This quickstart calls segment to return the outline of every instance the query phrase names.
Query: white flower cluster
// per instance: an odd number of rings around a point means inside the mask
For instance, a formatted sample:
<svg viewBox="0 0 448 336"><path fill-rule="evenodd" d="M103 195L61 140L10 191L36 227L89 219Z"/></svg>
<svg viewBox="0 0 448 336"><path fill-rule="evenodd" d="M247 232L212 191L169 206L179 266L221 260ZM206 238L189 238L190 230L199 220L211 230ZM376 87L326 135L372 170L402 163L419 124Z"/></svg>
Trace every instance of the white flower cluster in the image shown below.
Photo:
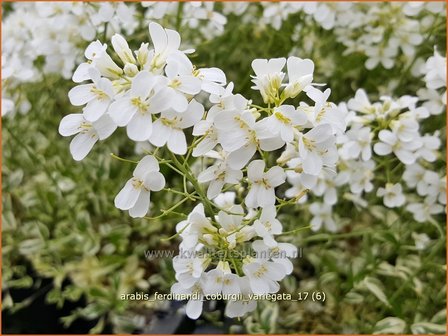
<svg viewBox="0 0 448 336"><path fill-rule="evenodd" d="M318 23L324 29L329 30L337 26L345 24L344 20L346 19L352 8L353 4L346 2L335 3L323 2L293 2L284 1L280 2L263 2L263 15L262 22L265 24L270 25L277 30L281 28L283 21L287 20L289 15L302 12L306 15L305 19L311 19Z"/></svg>
<svg viewBox="0 0 448 336"><path fill-rule="evenodd" d="M434 55L428 58L425 63L421 67L420 71L423 76L426 84L426 88L420 88L417 92L420 101L424 101L423 106L433 115L438 115L446 111L446 98L447 94L446 87L446 57L441 56L435 49L434 51Z"/></svg>
<svg viewBox="0 0 448 336"><path fill-rule="evenodd" d="M411 60L415 56L417 48L428 35L433 26L437 15L445 15L445 8L443 2L411 3L402 4L400 3L386 2L375 6L367 6L361 3L354 6L344 15L350 15L350 19L339 21L344 24L334 28L338 41L346 46L346 54L359 52L365 54L367 58L365 65L367 69L372 69L380 65L387 69L394 67L396 61L401 52L407 60Z"/></svg>
<svg viewBox="0 0 448 336"><path fill-rule="evenodd" d="M156 149L138 162L132 176L115 198L116 208L129 211L131 217L145 217L150 207L150 192L161 191L165 186L165 179L159 171L159 164L166 164L180 174L194 186L195 192L183 196L200 202L176 228L182 240L180 247L188 255L180 254L174 261L177 282L173 287L173 292L205 295L216 294L239 294L243 296L228 302L227 315L233 317L242 315L255 308L255 300L249 300L250 295L274 293L279 290L279 281L292 272L293 267L289 258L295 256L297 249L291 244L277 242L275 236L282 233L282 226L277 217L277 211L280 207L291 204L305 194L306 189L296 194L293 202L276 197L276 188L283 184L286 178L284 165L288 160L294 162L289 169L309 180L316 179L322 170L335 170L337 160L336 135L344 133L345 125L335 104L328 102L330 90L321 91L312 86L314 65L311 60L296 57L254 60L252 66L255 73L252 79L253 89L259 91L265 106L254 105L240 94L232 94L233 83L227 83L225 74L218 68L196 68L180 48L180 34L153 22L148 25L152 43L143 43L134 53L120 34L112 36L111 43L117 58L109 55L106 45L97 40L91 43L85 51L87 62L80 64L73 75L75 83L88 82L76 86L68 92L71 103L76 106L83 106L83 113L66 115L61 121L59 131L62 136L75 136L69 146L74 160L83 160L96 142L107 138L119 127L126 127L127 137L136 142L150 142ZM190 156L204 158L212 164L195 176L187 160ZM187 315L196 319L202 311L202 301L196 297L187 304ZM297 106L286 104L287 100L297 97L303 90L313 104L301 103ZM266 154L286 146L286 152L273 166ZM242 204L235 204L236 194L223 204L222 199L229 197L221 191L235 186ZM197 99L199 94L208 95L210 104L208 111ZM191 145L187 143L186 130L191 128L194 139ZM245 248L257 253L242 255ZM201 184L208 184L207 192L203 192ZM169 155L170 159L164 159L159 152Z"/></svg>
<svg viewBox="0 0 448 336"><path fill-rule="evenodd" d="M146 18L152 20L158 20L169 17L181 20L175 23L183 27L187 26L191 29L195 31L195 35L200 35L202 36L197 36L190 42L197 43L205 38L207 40L220 35L224 30L227 20L226 16L216 10L216 4L213 2L202 2L198 1L188 2L179 2L165 1L161 2L153 1L145 1L140 4L147 8L145 15Z"/></svg>
<svg viewBox="0 0 448 336"><path fill-rule="evenodd" d="M81 62L86 41L91 41L98 36L105 36L109 38L116 32L124 31L128 34L132 33L143 19L160 20L170 20L175 23L177 18L181 18L179 25L183 27L187 26L195 32L190 37L189 43L198 43L206 39L210 39L219 35L223 32L227 20L226 16L215 10L215 4L210 2L142 2L141 5L146 9L144 13L140 13L139 5L121 2L74 3L46 2L44 3L27 3L13 4L14 10L3 20L2 71L3 86L2 95L2 116L15 111L26 113L31 107L26 96L15 89L19 84L42 81L42 76L50 74L58 74L65 78L70 78L76 65ZM31 49L29 41L33 44Z"/></svg>
<svg viewBox="0 0 448 336"><path fill-rule="evenodd" d="M290 197L304 188L309 188L314 196L322 197L323 204L317 201L308 206L313 218L311 223L313 230L319 230L322 226L331 231L337 230L332 207L341 196L359 206L363 207L373 203L364 199L372 194L382 198L384 206L390 208L405 207L418 222L432 221L432 215L443 213L446 203L446 176L441 176L434 171L433 164L443 155L439 151L441 145L440 132L422 134L421 124L423 120L439 112L439 108L430 110L432 104L420 103L418 97L404 96L398 99L382 96L380 102L371 103L365 91L361 89L356 92L355 97L349 100L347 104L341 103L339 110L346 113L341 117L349 123L347 133L338 137L338 150L340 158L338 165L338 172L336 176L324 172L310 180L305 174L298 175L293 171L287 171L288 180L293 186L285 193ZM425 68L425 78L428 88L445 88L445 60L436 53L427 62ZM375 176L378 167L387 171L386 176ZM288 162L289 167L294 166L294 159ZM420 200L414 196L415 192L424 199ZM397 172L403 176L399 179L395 178ZM389 173L395 173L394 177L389 176ZM406 183L404 188L401 179Z"/></svg>
<svg viewBox="0 0 448 336"><path fill-rule="evenodd" d="M180 49L180 36L176 31L162 28L158 23L150 23L149 30L155 49L149 49L149 43L142 43L139 49L133 53L124 38L116 33L112 38L112 45L121 62L119 67L107 52L107 46L98 40L91 43L85 51L86 63L80 64L73 75L73 80L78 83L88 80L93 82L89 84L80 84L69 91L70 102L76 106L83 106L83 113L66 116L61 123L60 131L62 135L67 136L79 133L71 143L71 153L76 160L82 160L90 151L97 140L103 140L112 134L117 127L126 127L129 138L135 141L149 141L156 146L166 145L174 154L185 154L187 150L186 138L182 130L191 127L203 117L204 107L191 97L201 92L219 93L226 81L224 73L216 68L196 69L186 55ZM155 114L159 114L159 118L155 121ZM83 146L76 146L79 142Z"/></svg>
<svg viewBox="0 0 448 336"><path fill-rule="evenodd" d="M380 65L387 69L394 67L396 61L401 54L410 62L415 55L417 48L424 40L425 36L430 33L437 15L445 15L445 8L443 2L432 2L398 3L390 2L378 3L373 6L369 4L342 2L329 3L309 2L264 2L261 23L279 30L291 14L304 13L304 18L297 27L297 31L306 26L311 26L313 21L326 30L333 30L337 40L346 47L345 54L360 53L367 56L365 67L370 70ZM257 20L256 15L251 20Z"/></svg>
<svg viewBox="0 0 448 336"><path fill-rule="evenodd" d="M42 80L43 75L55 73L67 78L71 77L75 65L81 61L82 51L79 46L95 38L96 34L103 34L106 23L108 34L124 29L130 33L136 26L136 21L134 20L135 8L124 3L81 3L56 2L34 3L13 3L14 9L2 22L2 94L2 116L16 110L24 113L29 110L30 106L26 98L13 88L22 83L35 82Z"/></svg>
<svg viewBox="0 0 448 336"><path fill-rule="evenodd" d="M247 110L248 102L242 96L231 94L231 87L219 98L212 95L210 99L215 104L209 111L206 118L194 126L193 134L204 137L194 151L193 155L205 155L215 159L215 163L198 175L199 182L210 182L206 196L218 199L224 184L235 184L242 180L244 167L247 173L248 191L245 198L246 213L241 205L228 204L215 218L205 216L202 205L197 206L187 220L178 224L177 230L183 241L180 248L191 252L226 249L232 253L242 245L255 239L251 245L258 257L239 259L219 260L217 267L206 271L213 257L213 253L202 258L179 258L175 261L176 279L180 282L173 286L173 291L180 293L199 293L202 299L204 295L237 293L243 296L237 300L229 300L225 313L231 317L240 316L256 308L256 303L250 299L250 294L263 294L274 293L279 290L278 282L293 271L289 258L297 252L294 245L276 242L275 235L282 234L282 225L277 219L275 188L285 182L285 171L280 165L266 169L266 162L260 159L249 162L257 151L261 154L278 149L286 145L292 157L297 161L294 168L310 178L317 175L324 169L334 169L337 160L336 133L345 131L345 122L338 120L338 112L334 104L327 102L330 90L322 92L311 86L314 66L311 60L292 57L287 59L254 60L252 64L255 73L253 89L259 90L267 108L256 107ZM303 90L315 102L312 106L302 103L297 107L284 104L285 99L296 97ZM202 310L202 302L196 299L189 302L186 313L195 319ZM289 82L283 84L285 75L283 70L286 64ZM221 148L217 151L209 152L217 145ZM232 261L233 273L227 261ZM294 196L300 198L304 190ZM214 220L217 225L211 225Z"/></svg>

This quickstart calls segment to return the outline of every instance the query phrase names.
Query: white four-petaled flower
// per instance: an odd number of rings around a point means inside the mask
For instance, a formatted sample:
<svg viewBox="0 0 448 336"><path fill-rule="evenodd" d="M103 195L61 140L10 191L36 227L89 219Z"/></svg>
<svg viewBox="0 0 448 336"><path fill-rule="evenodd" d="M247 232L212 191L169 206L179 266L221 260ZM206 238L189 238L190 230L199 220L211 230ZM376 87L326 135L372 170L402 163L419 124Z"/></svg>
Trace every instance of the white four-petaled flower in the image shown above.
<svg viewBox="0 0 448 336"><path fill-rule="evenodd" d="M159 165L156 159L152 155L147 155L138 163L133 173L133 178L129 179L121 191L117 195L115 199L115 206L122 210L128 210L131 217L143 217L148 213L150 202L150 191L159 191L165 187L165 178L159 171Z"/></svg>
<svg viewBox="0 0 448 336"><path fill-rule="evenodd" d="M285 173L281 167L277 166L272 167L266 172L264 172L265 168L265 162L262 160L253 160L247 168L247 174L248 180L251 184L250 189L246 197L245 202L247 206L253 208L271 206L275 204L275 188L285 182L286 177Z"/></svg>
<svg viewBox="0 0 448 336"><path fill-rule="evenodd" d="M104 115L94 122L90 122L86 120L83 114L71 114L64 117L61 121L59 127L59 133L63 136L71 136L77 134L70 143L70 152L75 160L79 161L85 158L98 140L103 140L110 136L114 132L117 127L116 126L108 115Z"/></svg>

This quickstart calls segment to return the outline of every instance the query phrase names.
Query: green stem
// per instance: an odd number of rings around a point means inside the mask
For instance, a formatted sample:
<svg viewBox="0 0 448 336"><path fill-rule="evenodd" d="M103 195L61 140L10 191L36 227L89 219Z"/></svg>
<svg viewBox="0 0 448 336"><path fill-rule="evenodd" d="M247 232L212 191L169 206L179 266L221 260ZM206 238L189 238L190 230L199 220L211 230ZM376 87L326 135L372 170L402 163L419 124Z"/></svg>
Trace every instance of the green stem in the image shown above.
<svg viewBox="0 0 448 336"><path fill-rule="evenodd" d="M104 27L103 38L103 42L105 42L107 38L107 34L108 22L105 22Z"/></svg>
<svg viewBox="0 0 448 336"><path fill-rule="evenodd" d="M176 19L176 30L179 31L181 26L182 18L182 13L184 4L183 2L179 2L178 5Z"/></svg>
<svg viewBox="0 0 448 336"><path fill-rule="evenodd" d="M173 163L177 169L176 170L183 176L192 184L201 200L204 205L206 211L210 217L213 217L214 212L212 208L211 203L206 196L202 188L199 184L197 180L193 177L189 171L189 167L184 167L178 160L175 155L171 152L169 152L170 155L173 162Z"/></svg>
<svg viewBox="0 0 448 336"><path fill-rule="evenodd" d="M241 276L241 275L238 268L234 258L232 258L230 259L233 266L237 275L240 276Z"/></svg>
<svg viewBox="0 0 448 336"><path fill-rule="evenodd" d="M122 158L113 153L110 153L111 157L120 161L126 162L129 163L137 164L140 162L138 161L131 160L123 158Z"/></svg>
<svg viewBox="0 0 448 336"><path fill-rule="evenodd" d="M179 236L191 223L187 223L180 231L173 235L169 237L165 238L162 238L159 240L164 241L168 241L173 239Z"/></svg>
<svg viewBox="0 0 448 336"><path fill-rule="evenodd" d="M313 226L309 225L304 227L303 227L293 230L285 232L280 233L278 236L290 234L296 233L303 230L309 229Z"/></svg>
<svg viewBox="0 0 448 336"><path fill-rule="evenodd" d="M188 198L193 201L198 200L198 198L194 196L195 192L191 193L191 194L186 192L182 192L174 189L168 188L166 188L162 191L170 192L181 195Z"/></svg>
<svg viewBox="0 0 448 336"><path fill-rule="evenodd" d="M174 210L185 202L191 199L187 197L181 200L168 209L166 210L162 210L162 213L159 215L155 217L144 217L145 219L152 220L159 219L173 212L173 210Z"/></svg>

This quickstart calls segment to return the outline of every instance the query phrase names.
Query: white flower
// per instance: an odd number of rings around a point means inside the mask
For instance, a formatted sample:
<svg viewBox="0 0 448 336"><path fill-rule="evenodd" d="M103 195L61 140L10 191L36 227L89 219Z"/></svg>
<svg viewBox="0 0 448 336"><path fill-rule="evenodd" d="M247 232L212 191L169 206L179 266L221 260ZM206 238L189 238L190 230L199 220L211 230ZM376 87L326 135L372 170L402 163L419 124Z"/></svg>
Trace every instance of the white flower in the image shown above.
<svg viewBox="0 0 448 336"><path fill-rule="evenodd" d="M410 188L416 188L419 196L425 196L429 194L434 188L438 189L439 180L439 176L436 172L424 169L420 164L416 163L415 164L406 166L405 171L403 175L403 179Z"/></svg>
<svg viewBox="0 0 448 336"><path fill-rule="evenodd" d="M232 94L233 87L233 83L231 83L219 94L211 94L209 98L210 102L214 104L209 110L205 120L201 120L193 126L193 136L202 136L201 140L195 147L192 154L195 157L202 156L214 148L218 143L218 135L219 131L215 124L215 117L221 112L225 110L245 110L248 102L242 95L238 94L236 95Z"/></svg>
<svg viewBox="0 0 448 336"><path fill-rule="evenodd" d="M85 63L81 63L77 68L73 74L72 80L77 83L87 80L91 79L91 69L95 69L100 71L100 68L95 68L96 60L103 58L103 54L106 54L107 44L103 44L98 40L90 43L88 47L85 50L84 55L90 62ZM112 67L118 72L121 70L116 64Z"/></svg>
<svg viewBox="0 0 448 336"><path fill-rule="evenodd" d="M373 184L375 163L372 159L368 161L351 161L347 162L347 166L350 167L350 178L349 182L350 186L350 191L355 194L361 194L363 191L367 193L373 190Z"/></svg>
<svg viewBox="0 0 448 336"><path fill-rule="evenodd" d="M446 184L447 178L448 177L444 176L439 179L438 189L437 192L438 193L437 197L437 201L441 204L447 205L446 204Z"/></svg>
<svg viewBox="0 0 448 336"><path fill-rule="evenodd" d="M425 65L422 70L425 75L426 86L430 89L437 89L441 88L446 87L446 57L442 57L435 49L434 51L434 55L428 58Z"/></svg>
<svg viewBox="0 0 448 336"><path fill-rule="evenodd" d="M289 83L284 90L283 94L287 97L294 98L309 85L310 85L313 79L314 65L313 61L309 59L303 59L293 56L292 56L287 59L287 67Z"/></svg>
<svg viewBox="0 0 448 336"><path fill-rule="evenodd" d="M422 88L417 91L417 95L418 95L420 100L424 102L422 106L426 108L431 115L439 115L445 111L446 101L446 92L441 94L437 91L433 89Z"/></svg>
<svg viewBox="0 0 448 336"><path fill-rule="evenodd" d="M1 102L1 106L2 116L4 116L13 111L14 109L15 104L14 104L13 100L5 98L2 98Z"/></svg>
<svg viewBox="0 0 448 336"><path fill-rule="evenodd" d="M96 121L92 122L87 121L82 114L71 114L64 117L61 121L59 127L59 133L63 136L69 136L77 134L70 143L70 152L75 160L79 161L85 158L98 140L103 140L110 136L115 131L116 126L108 115L104 115Z"/></svg>
<svg viewBox="0 0 448 336"><path fill-rule="evenodd" d="M178 295L190 295L191 299L190 297L186 306L186 312L187 316L191 319L198 319L202 312L204 297L202 289L200 283L197 283L192 286L188 288L183 287L180 283L175 283L171 288L171 292Z"/></svg>
<svg viewBox="0 0 448 336"><path fill-rule="evenodd" d="M325 204L332 205L336 204L338 197L338 193L336 188L342 185L347 183L350 178L349 173L342 171L337 175L333 173L328 173L323 170L319 176L318 175L316 182L317 182L313 187L309 184L311 180L310 178L301 180L308 186L316 196L323 196L323 200ZM316 176L311 175L308 177L312 177L316 178ZM302 174L302 178L305 174Z"/></svg>
<svg viewBox="0 0 448 336"><path fill-rule="evenodd" d="M275 206L269 206L264 208L263 209L260 218L255 221L253 225L255 231L259 237L263 238L263 241L267 246L272 247L278 245L273 236L282 233L282 226L280 222L276 219L276 215L277 215Z"/></svg>
<svg viewBox="0 0 448 336"><path fill-rule="evenodd" d="M343 19L343 14L350 13L352 9L350 3L341 2L336 4L322 3L314 3L318 6L313 14L314 18L324 29L329 30L333 28L338 25L338 21ZM313 4L311 3L306 3L305 6ZM350 17L352 20L356 18Z"/></svg>
<svg viewBox="0 0 448 336"><path fill-rule="evenodd" d="M373 105L370 102L366 93L363 89L358 89L355 94L355 97L350 99L348 102L348 108L362 113L364 114L368 114L373 113L375 109Z"/></svg>
<svg viewBox="0 0 448 336"><path fill-rule="evenodd" d="M331 205L315 202L310 205L309 210L313 216L310 224L313 231L317 231L324 225L326 229L334 233L337 229L336 223L332 217L332 207Z"/></svg>
<svg viewBox="0 0 448 336"><path fill-rule="evenodd" d="M207 192L207 197L210 199L216 198L226 183L233 184L237 184L243 178L243 173L239 170L232 169L228 164L226 160L217 163L209 167L198 175L198 182L203 183L210 182Z"/></svg>
<svg viewBox="0 0 448 336"><path fill-rule="evenodd" d="M85 51L85 55L87 59L91 60L91 65L96 68L100 72L102 76L112 79L119 79L122 74L123 74L123 70L117 65L107 53L105 49L106 44L102 45L100 41L96 41L91 43ZM85 72L88 72L89 67L81 64L77 69L78 75L73 77L78 77L78 79L86 80L88 76Z"/></svg>
<svg viewBox="0 0 448 336"><path fill-rule="evenodd" d="M251 260L246 260L243 266L243 270L244 274L248 276L250 287L254 294L259 294L276 293L280 287L277 281L282 280L286 275L286 271L284 266L274 262L268 261L264 259L253 259Z"/></svg>
<svg viewBox="0 0 448 336"><path fill-rule="evenodd" d="M415 241L415 246L417 250L424 250L429 244L431 240L430 239L426 233L419 234L413 231L412 236Z"/></svg>
<svg viewBox="0 0 448 336"><path fill-rule="evenodd" d="M225 295L238 294L240 293L239 281L239 277L231 272L230 267L228 262L219 261L219 262L216 268L209 271L205 274L203 282L203 290L205 294L219 294L221 293Z"/></svg>
<svg viewBox="0 0 448 336"><path fill-rule="evenodd" d="M356 159L361 157L363 161L369 161L372 155L371 141L373 137L370 127L363 127L358 124L356 124L345 134L346 138L340 150L341 157L347 160L350 159Z"/></svg>
<svg viewBox="0 0 448 336"><path fill-rule="evenodd" d="M232 93L234 85L231 81L220 93L210 94L209 100L213 105L210 109L211 112L216 110L220 111L227 110L237 110L241 111L246 110L249 101L240 94L234 94Z"/></svg>
<svg viewBox="0 0 448 336"><path fill-rule="evenodd" d="M259 126L260 124L272 134L280 137L284 142L289 143L294 140L294 127L301 125L304 125L307 121L307 116L301 111L297 111L294 106L290 105L282 105L282 106L274 108L272 116L266 118L259 122Z"/></svg>
<svg viewBox="0 0 448 336"><path fill-rule="evenodd" d="M258 147L262 150L271 151L280 148L283 144L282 140L270 134L260 125L256 123L254 115L249 111L229 110L231 111L223 111L215 116L214 122L215 126L218 130L218 139L224 150L230 153L228 157L228 164L234 169L240 169L244 167L255 153Z"/></svg>
<svg viewBox="0 0 448 336"><path fill-rule="evenodd" d="M180 249L190 250L196 247L196 246L204 236L203 235L217 232L217 230L211 223L208 218L205 217L203 204L198 204L191 212L188 216L186 220L179 222L176 226L176 231L182 238L182 242L180 245Z"/></svg>
<svg viewBox="0 0 448 336"><path fill-rule="evenodd" d="M421 137L420 139L422 143L422 146L416 151L416 155L420 157L429 162L435 162L437 158L438 153L438 149L440 148L441 143L440 136L439 132L437 132L433 135L427 134Z"/></svg>
<svg viewBox="0 0 448 336"><path fill-rule="evenodd" d="M412 118L402 117L397 120L393 120L390 125L390 127L399 140L404 142L408 142L413 141L419 137L419 133L418 131L419 125L417 121Z"/></svg>
<svg viewBox="0 0 448 336"><path fill-rule="evenodd" d="M293 264L289 258L293 258L297 257L297 249L294 245L287 243L278 243L274 246L268 246L262 240L257 240L252 243L252 247L256 253L259 258L269 259L276 263L280 264L284 267L286 274L291 274L293 271Z"/></svg>
<svg viewBox="0 0 448 336"><path fill-rule="evenodd" d="M380 62L385 69L391 69L394 65L394 59L397 55L398 51L397 47L392 44L394 43L390 43L387 47L376 45L372 45L365 48L365 52L368 57L365 63L366 69L370 70L374 69Z"/></svg>
<svg viewBox="0 0 448 336"><path fill-rule="evenodd" d="M147 155L138 163L133 173L133 178L129 179L121 191L117 195L115 198L115 205L118 209L125 210L129 210L130 216L134 218L139 217L144 217L149 209L151 191L159 191L165 187L165 178L159 171L159 165L156 159L152 155Z"/></svg>
<svg viewBox="0 0 448 336"><path fill-rule="evenodd" d="M112 83L108 78L100 78L99 73L94 69L90 69L89 74L94 83L90 84L84 84L76 86L70 90L68 94L71 104L75 106L81 106L87 104L83 109L83 113L86 120L92 122L96 121L105 114L115 95Z"/></svg>
<svg viewBox="0 0 448 336"><path fill-rule="evenodd" d="M181 40L179 33L173 30L169 29L165 29L157 23L151 22L149 25L149 32L154 46L154 50L152 50L148 56L147 62L144 69L149 69L151 72L160 74L165 66L167 58L171 55L178 53L180 53L179 49Z"/></svg>
<svg viewBox="0 0 448 336"><path fill-rule="evenodd" d="M192 134L195 136L203 136L202 140L196 145L192 153L193 156L196 157L201 156L212 150L218 143L218 131L214 124L214 119L216 114L220 112L219 110L214 110L210 109L207 114L206 119L198 121L194 126Z"/></svg>
<svg viewBox="0 0 448 336"><path fill-rule="evenodd" d="M275 204L275 187L276 187L284 183L286 178L285 174L282 168L278 166L271 167L267 172L264 172L265 166L265 162L262 160L253 160L247 168L247 174L248 180L251 184L250 189L246 197L245 202L247 206L253 208L270 206Z"/></svg>
<svg viewBox="0 0 448 336"><path fill-rule="evenodd" d="M160 147L167 144L169 150L176 154L181 155L185 154L187 151L187 144L185 135L183 129L189 128L196 124L202 117L204 113L204 109L203 105L199 104L196 100L192 99L189 103L186 111L182 113L178 113L172 110L167 110L161 113L160 117L154 122L152 132L149 141L155 146Z"/></svg>
<svg viewBox="0 0 448 336"><path fill-rule="evenodd" d="M349 111L345 111L343 107L339 107L332 103L327 101L331 93L331 89L328 88L323 92L311 86L309 86L306 93L308 97L312 99L315 103L315 107L309 107L306 103L301 102L297 110L303 110L307 115L309 123L314 127L323 124L331 124L334 134L342 134L345 132L347 125L345 118Z"/></svg>
<svg viewBox="0 0 448 336"><path fill-rule="evenodd" d="M98 14L99 14L99 18L103 22L111 22L116 17L125 23L131 24L135 21L134 14L134 10L125 3L113 3L103 2L99 4L100 6Z"/></svg>
<svg viewBox="0 0 448 336"><path fill-rule="evenodd" d="M244 315L249 312L251 312L256 309L257 303L255 300L250 300L250 295L253 295L250 284L248 276L238 277L240 291L243 296L243 300L229 300L226 306L225 313L228 317L232 318L236 317L240 317Z"/></svg>
<svg viewBox="0 0 448 336"><path fill-rule="evenodd" d="M105 53L107 48L107 44L103 44L98 40L91 42L84 52L85 57L89 60L94 61L92 60L98 59Z"/></svg>
<svg viewBox="0 0 448 336"><path fill-rule="evenodd" d="M181 286L185 288L189 288L200 281L203 275L205 270L209 264L210 260L207 255L195 256L194 253L197 252L201 252L198 250L188 251L184 251L180 248L180 254L173 258L173 267L176 273L175 276L176 280L178 280Z"/></svg>
<svg viewBox="0 0 448 336"><path fill-rule="evenodd" d="M327 124L323 124L317 126L304 134L299 134L298 144L299 148L299 155L303 162L303 171L308 174L313 175L318 175L321 171L324 165L325 164L331 166L337 161L337 152L335 144L335 139L331 125Z"/></svg>
<svg viewBox="0 0 448 336"><path fill-rule="evenodd" d="M441 204L434 203L434 200L427 196L422 203L411 203L406 206L406 210L412 213L415 220L421 223L426 222L430 222L434 220L432 217L433 215L440 214L444 212L444 208Z"/></svg>
<svg viewBox="0 0 448 336"><path fill-rule="evenodd" d="M247 225L243 222L244 216L244 211L241 205L235 205L228 210L229 214L228 212L222 210L218 212L217 221L221 227L219 231L220 236L224 238L227 241L229 250L236 247L237 243L242 243L249 240L255 236L255 232L252 226Z"/></svg>
<svg viewBox="0 0 448 336"><path fill-rule="evenodd" d="M252 89L260 91L264 101L266 104L270 103L274 103L282 83L285 74L282 70L286 62L286 58L275 58L270 60L264 59L255 59L252 63L252 67L255 73L252 80L255 85Z"/></svg>
<svg viewBox="0 0 448 336"><path fill-rule="evenodd" d="M417 141L404 142L399 139L394 133L389 130L381 130L378 136L381 141L374 145L374 150L378 155L383 156L387 155L393 152L397 157L400 161L407 165L414 163L416 159L416 156L414 151L420 147L421 143Z"/></svg>
<svg viewBox="0 0 448 336"><path fill-rule="evenodd" d="M184 112L188 106L188 101L185 95L195 95L201 91L201 80L193 75L193 66L188 57L181 53L170 55L167 60L167 65L165 69L166 76L168 80L166 84L168 87L170 96L171 106L176 112Z"/></svg>
<svg viewBox="0 0 448 336"><path fill-rule="evenodd" d="M152 131L152 114L156 114L162 112L170 107L170 97L165 87L158 87L158 78L145 71L138 74L133 78L131 88L129 92L111 104L109 111L110 116L118 126L127 126L127 133L130 139L137 141L144 141L150 138Z"/></svg>
<svg viewBox="0 0 448 336"><path fill-rule="evenodd" d="M197 20L204 20L208 23L207 28L212 27L219 31L224 31L224 26L227 22L227 18L222 14L218 12L213 10L215 4L211 2L203 2L200 7L193 7L193 5L189 14L193 17L189 19L190 23L190 27L195 28L197 25Z"/></svg>
<svg viewBox="0 0 448 336"><path fill-rule="evenodd" d="M201 87L202 91L212 94L221 94L226 91L223 87L227 82L225 73L221 69L217 68L202 68L198 69L194 69L192 74L201 80Z"/></svg>
<svg viewBox="0 0 448 336"><path fill-rule="evenodd" d="M388 183L387 183L384 188L380 187L377 191L377 196L382 197L383 197L383 199L384 205L390 208L399 207L403 205L404 205L406 199L402 192L402 188L401 184L397 183L396 184Z"/></svg>
<svg viewBox="0 0 448 336"><path fill-rule="evenodd" d="M235 205L236 193L232 191L228 191L230 192L221 193L217 196L213 200L215 204L219 206L221 209L228 210L234 205Z"/></svg>

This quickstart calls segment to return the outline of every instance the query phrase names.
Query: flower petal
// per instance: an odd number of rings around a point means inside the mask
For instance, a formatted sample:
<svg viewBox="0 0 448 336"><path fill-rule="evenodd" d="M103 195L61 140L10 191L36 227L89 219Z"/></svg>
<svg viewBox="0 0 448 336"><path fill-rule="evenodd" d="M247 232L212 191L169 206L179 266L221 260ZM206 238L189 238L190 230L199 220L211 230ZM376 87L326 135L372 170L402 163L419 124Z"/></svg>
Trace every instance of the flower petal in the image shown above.
<svg viewBox="0 0 448 336"><path fill-rule="evenodd" d="M95 98L94 92L93 94L92 92L93 84L82 84L84 85L79 85L72 88L68 93L69 99L72 105L77 106L81 106L85 104L91 100Z"/></svg>
<svg viewBox="0 0 448 336"><path fill-rule="evenodd" d="M127 126L127 134L130 139L136 141L145 141L149 139L151 135L153 127L152 126L152 117L150 113L141 113L139 112L134 114L134 115L130 121Z"/></svg>
<svg viewBox="0 0 448 336"><path fill-rule="evenodd" d="M185 135L181 130L173 130L171 133L170 137L168 138L167 145L170 150L174 153L180 155L184 155L187 151L187 145Z"/></svg>
<svg viewBox="0 0 448 336"><path fill-rule="evenodd" d="M98 141L98 137L96 133L92 130L86 133L80 133L74 137L70 144L70 151L74 160L79 161L85 158L91 150L96 142Z"/></svg>
<svg viewBox="0 0 448 336"><path fill-rule="evenodd" d="M150 192L146 191L142 191L139 196L135 204L132 208L129 209L129 215L133 218L141 218L145 216L148 212L150 204Z"/></svg>
<svg viewBox="0 0 448 336"><path fill-rule="evenodd" d="M144 183L146 187L152 191L156 192L162 190L164 187L166 182L164 176L159 172L152 172L148 174L147 173Z"/></svg>
<svg viewBox="0 0 448 336"><path fill-rule="evenodd" d="M132 208L136 203L139 197L141 190L142 189L135 189L133 185L134 181L133 179L130 179L120 191L115 198L114 203L116 208L123 210L128 210Z"/></svg>
<svg viewBox="0 0 448 336"><path fill-rule="evenodd" d="M158 172L160 168L158 162L155 158L155 157L151 155L147 155L140 160L133 172L133 175L141 180L145 178L146 174L154 172Z"/></svg>
<svg viewBox="0 0 448 336"><path fill-rule="evenodd" d="M137 112L137 107L133 106L129 98L128 97L124 97L117 100L112 103L109 108L108 113L113 120L117 125L121 127L126 126Z"/></svg>
<svg viewBox="0 0 448 336"><path fill-rule="evenodd" d="M79 132L81 123L85 121L85 120L82 114L69 114L62 119L59 126L59 133L63 136L70 136L75 134Z"/></svg>
<svg viewBox="0 0 448 336"><path fill-rule="evenodd" d="M254 160L248 165L247 170L247 175L248 179L252 182L257 181L262 179L263 177L265 166L265 162L262 160Z"/></svg>

